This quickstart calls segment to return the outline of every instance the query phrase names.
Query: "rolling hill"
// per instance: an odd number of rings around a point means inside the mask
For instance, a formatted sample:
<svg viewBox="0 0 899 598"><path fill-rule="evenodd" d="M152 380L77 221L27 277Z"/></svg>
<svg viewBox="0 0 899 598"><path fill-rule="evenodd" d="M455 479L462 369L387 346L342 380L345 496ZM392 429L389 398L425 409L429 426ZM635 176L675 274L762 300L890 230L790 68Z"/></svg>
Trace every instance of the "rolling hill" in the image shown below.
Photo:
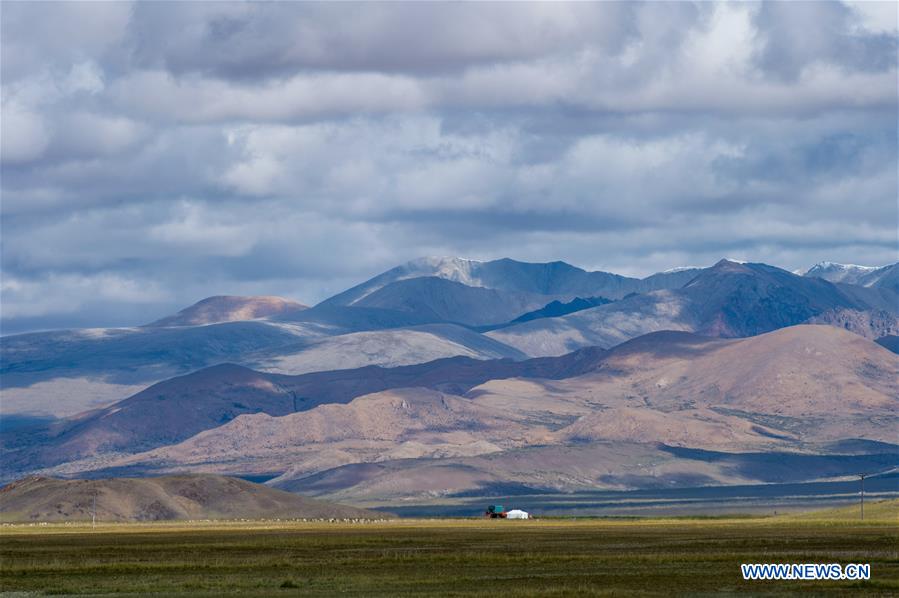
<svg viewBox="0 0 899 598"><path fill-rule="evenodd" d="M2 469L6 478L37 468L105 453L137 452L183 440L204 430L215 428L243 414L264 413L275 416L308 410L322 404L348 402L359 396L393 388L422 387L460 393L489 380L513 377L563 378L579 375L598 366L606 352L594 349L585 349L565 356L518 361L509 359L483 360L461 357L445 358L417 365L389 368L370 366L347 370L325 371L293 376L259 372L233 364L218 365L158 383L108 407L61 420L42 427L11 431L3 436L4 456Z"/></svg>
<svg viewBox="0 0 899 598"><path fill-rule="evenodd" d="M62 464L55 470L69 474L110 471L161 473L173 471L213 471L232 474L276 476L273 485L336 497L364 496L368 499L478 491L488 486L507 484L567 491L595 487L643 487L648 484L748 483L766 481L806 481L844 474L861 463L880 469L894 466L899 455L881 450L847 453L848 442L893 443L898 422L899 359L881 346L852 333L829 326L796 326L745 339L716 339L675 332L648 334L585 360L584 366L557 380L516 377L491 379L465 391L461 388L394 388L281 416L262 413L244 415L175 444L132 455L108 455ZM801 468L779 467L772 471L771 462L804 463ZM712 454L732 454L730 459L708 457Z"/></svg>
<svg viewBox="0 0 899 598"><path fill-rule="evenodd" d="M95 514L97 522L124 522L202 519L346 518L361 519L383 519L391 516L381 513L307 498L238 479L214 475L178 475L143 479L121 478L86 480L67 480L42 477L29 477L0 488L0 522L32 522L91 521Z"/></svg>
<svg viewBox="0 0 899 598"><path fill-rule="evenodd" d="M141 387L175 376L220 363L242 361L258 351L272 351L277 348L294 351L298 346L325 335L328 331L317 325L279 324L263 321L243 321L200 326L72 330L44 332L3 337L0 346L0 375L2 379L3 413L47 413L59 416L68 416L125 398Z"/></svg>
<svg viewBox="0 0 899 598"><path fill-rule="evenodd" d="M425 362L448 357L459 356L485 360L506 358L511 359L526 359L527 355L514 348L464 327L452 324L432 324L399 328L349 333L319 339L300 344L295 351L287 347L279 348L271 352L260 351L242 362L266 371L288 374L301 374L310 372L357 368L372 365L394 367Z"/></svg>
<svg viewBox="0 0 899 598"><path fill-rule="evenodd" d="M357 332L322 322L287 322L255 320L198 326L61 331L4 337L0 354L4 414L51 414L61 418L105 406L129 396L153 383L217 364L235 363L272 372L292 374L376 365L396 366L460 355L479 359L526 358L520 351L469 329L451 324L418 325ZM368 311L363 308L339 308L343 311Z"/></svg>
<svg viewBox="0 0 899 598"><path fill-rule="evenodd" d="M146 326L151 327L192 326L212 324L225 322L249 320L274 316L303 310L309 307L295 301L273 296L212 296L204 299L182 310L176 314L157 320Z"/></svg>

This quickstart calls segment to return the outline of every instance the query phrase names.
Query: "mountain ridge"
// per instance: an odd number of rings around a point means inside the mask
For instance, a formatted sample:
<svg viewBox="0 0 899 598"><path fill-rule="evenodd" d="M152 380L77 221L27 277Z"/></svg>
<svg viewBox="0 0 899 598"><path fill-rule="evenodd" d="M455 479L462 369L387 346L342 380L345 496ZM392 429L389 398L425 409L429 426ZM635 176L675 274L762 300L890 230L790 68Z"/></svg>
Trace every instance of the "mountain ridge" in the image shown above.
<svg viewBox="0 0 899 598"><path fill-rule="evenodd" d="M648 332L665 329L690 331L702 335L729 338L750 336L802 323L829 310L842 309L865 311L880 308L884 303L879 291L858 287L834 284L820 278L802 277L772 266L721 260L712 267L702 271L681 288L633 295L611 303L555 318L541 319L505 327L485 333L490 337L517 348L530 355L559 355L584 346L609 347ZM893 308L899 311L899 303Z"/></svg>
<svg viewBox="0 0 899 598"><path fill-rule="evenodd" d="M809 268L803 275L809 277L819 277L835 283L847 283L867 287L876 285L893 270L899 265L895 263L881 266L864 266L853 264L843 264L826 261L822 261Z"/></svg>
<svg viewBox="0 0 899 598"><path fill-rule="evenodd" d="M258 319L205 323L224 318L258 316L258 311L243 312L225 296L226 309L202 316L198 325L190 325L190 320L166 322L180 325L60 331L7 336L0 338L0 367L4 415L66 417L129 397L150 384L216 364L231 362L275 373L293 374L376 365L398 366L458 355L487 359L562 355L584 346L611 347L631 338L657 330L676 329L723 337L745 336L804 322L836 325L873 338L894 333L899 312L898 271L896 265L875 268L882 276L869 286L830 282L813 276L798 277L772 266L724 260L709 268L677 269L638 279L607 273L587 271L559 261L535 264L506 259L483 262L458 258L424 258L401 265L309 309L284 308ZM526 313L593 295L583 291L603 288L618 297L613 303L566 314L542 312L543 317L527 322L513 322ZM214 296L181 311L195 310ZM351 305L344 305L355 295L365 296Z"/></svg>
<svg viewBox="0 0 899 598"><path fill-rule="evenodd" d="M603 271L587 271L562 261L531 263L505 258L484 262L460 258L444 257L423 257L400 265L323 301L318 305L354 305L372 293L393 282L419 277L437 277L464 284L468 286L552 296L571 298L578 295L601 296L616 299L629 293L683 285L694 273L693 269L657 273L642 279L631 278Z"/></svg>

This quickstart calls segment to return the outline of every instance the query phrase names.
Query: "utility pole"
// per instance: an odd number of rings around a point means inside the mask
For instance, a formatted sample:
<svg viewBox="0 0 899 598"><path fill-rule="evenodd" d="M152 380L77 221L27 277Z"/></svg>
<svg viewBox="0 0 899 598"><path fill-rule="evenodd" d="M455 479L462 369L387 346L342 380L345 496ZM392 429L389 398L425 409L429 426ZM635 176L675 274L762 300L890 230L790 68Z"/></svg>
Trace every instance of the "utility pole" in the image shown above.
<svg viewBox="0 0 899 598"><path fill-rule="evenodd" d="M859 474L860 482L860 510L861 520L864 521L864 480L867 474Z"/></svg>
<svg viewBox="0 0 899 598"><path fill-rule="evenodd" d="M93 500L92 505L92 529L95 528L96 522L96 493L94 493L92 497Z"/></svg>

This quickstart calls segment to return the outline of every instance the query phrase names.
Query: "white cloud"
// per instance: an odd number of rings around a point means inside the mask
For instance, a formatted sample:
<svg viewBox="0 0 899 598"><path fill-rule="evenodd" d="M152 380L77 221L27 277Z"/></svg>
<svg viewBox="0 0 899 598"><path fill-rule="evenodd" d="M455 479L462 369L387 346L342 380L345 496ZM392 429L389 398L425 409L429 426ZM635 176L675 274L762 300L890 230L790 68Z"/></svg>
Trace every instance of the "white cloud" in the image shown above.
<svg viewBox="0 0 899 598"><path fill-rule="evenodd" d="M226 214L217 214L201 205L183 200L167 221L149 227L146 232L148 239L165 245L172 250L189 252L194 256L239 256L245 254L253 245L256 239L246 234L246 227L236 222L228 222L231 218Z"/></svg>
<svg viewBox="0 0 899 598"><path fill-rule="evenodd" d="M2 59L4 85L8 85L46 69L68 72L74 66L89 60L95 61L108 58L107 52L111 53L114 60L121 60L121 44L125 41L132 12L132 3L126 1L112 2L66 2L49 4L26 2L4 5L2 27L3 46Z"/></svg>
<svg viewBox="0 0 899 598"><path fill-rule="evenodd" d="M105 88L103 73L99 66L94 61L87 61L73 65L68 75L62 83L62 87L70 94L81 92L85 92L93 94L100 93Z"/></svg>
<svg viewBox="0 0 899 598"><path fill-rule="evenodd" d="M55 148L71 156L88 157L110 155L127 150L142 141L147 133L147 129L143 124L126 117L85 112L74 112L61 116L54 141Z"/></svg>
<svg viewBox="0 0 899 598"><path fill-rule="evenodd" d="M3 100L0 116L0 154L2 161L11 163L32 161L40 157L48 146L50 138L48 127L40 115L24 106L15 100Z"/></svg>
<svg viewBox="0 0 899 598"><path fill-rule="evenodd" d="M899 30L899 4L893 1L885 0L851 0L846 3L855 13L858 20L857 27L862 32L886 33L895 35Z"/></svg>
<svg viewBox="0 0 899 598"><path fill-rule="evenodd" d="M110 302L153 304L170 298L169 292L151 282L109 273L91 275L71 274L50 274L39 279L25 280L5 274L0 284L3 306L3 318L8 319L35 317L51 314L75 313L93 303Z"/></svg>
<svg viewBox="0 0 899 598"><path fill-rule="evenodd" d="M361 113L381 113L420 109L427 103L420 85L416 80L404 76L369 73L347 73L299 75L254 86L192 76L177 79L164 71L139 71L119 80L112 86L111 97L123 112L133 111L148 117L187 122L267 121L273 122Z"/></svg>
<svg viewBox="0 0 899 598"><path fill-rule="evenodd" d="M494 4L138 3L10 3L2 9L2 260L4 279L19 284L16 307L3 318L44 317L27 309L31 300L49 317L71 298L79 322L103 319L114 301L140 303L124 281L144 281L162 312L215 292L283 293L311 303L366 276L421 254L461 254L479 258L564 259L582 266L640 274L687 263L707 264L729 254L795 268L822 259L878 264L895 256L897 81L895 4L783 3L654 3ZM87 281L107 281L116 292L103 299Z"/></svg>

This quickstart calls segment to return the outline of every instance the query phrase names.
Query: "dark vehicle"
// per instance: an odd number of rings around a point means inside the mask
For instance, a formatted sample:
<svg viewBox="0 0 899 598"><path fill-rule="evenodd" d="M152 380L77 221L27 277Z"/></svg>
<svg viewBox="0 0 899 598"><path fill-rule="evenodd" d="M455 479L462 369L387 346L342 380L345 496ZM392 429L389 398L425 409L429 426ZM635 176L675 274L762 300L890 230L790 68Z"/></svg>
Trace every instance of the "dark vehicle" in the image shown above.
<svg viewBox="0 0 899 598"><path fill-rule="evenodd" d="M501 505L489 505L485 513L485 517L492 518L506 518L507 514L503 506Z"/></svg>

